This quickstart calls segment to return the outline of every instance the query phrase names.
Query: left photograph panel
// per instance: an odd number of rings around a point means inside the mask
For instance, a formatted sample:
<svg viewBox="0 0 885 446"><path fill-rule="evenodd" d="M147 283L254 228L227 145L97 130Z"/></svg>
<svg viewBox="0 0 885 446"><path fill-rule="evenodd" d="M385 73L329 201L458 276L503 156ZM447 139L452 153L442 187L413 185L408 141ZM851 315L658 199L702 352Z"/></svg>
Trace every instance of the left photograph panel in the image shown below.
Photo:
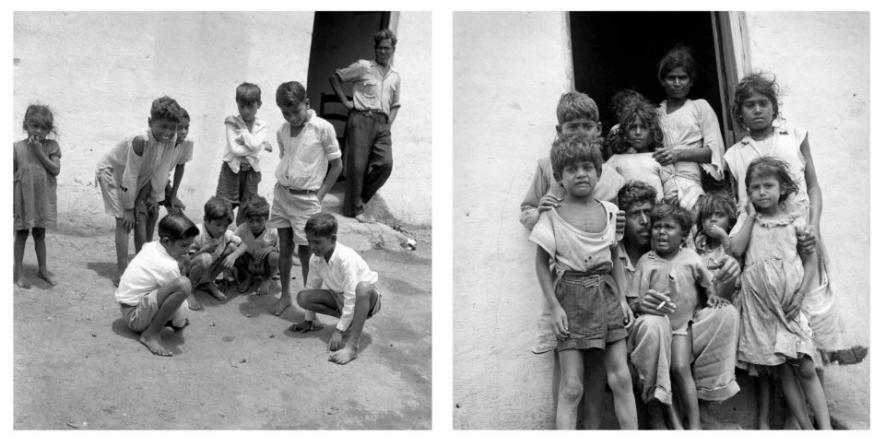
<svg viewBox="0 0 885 446"><path fill-rule="evenodd" d="M431 429L431 16L429 12L362 11L358 12L15 12L13 41L14 229L14 429Z"/></svg>

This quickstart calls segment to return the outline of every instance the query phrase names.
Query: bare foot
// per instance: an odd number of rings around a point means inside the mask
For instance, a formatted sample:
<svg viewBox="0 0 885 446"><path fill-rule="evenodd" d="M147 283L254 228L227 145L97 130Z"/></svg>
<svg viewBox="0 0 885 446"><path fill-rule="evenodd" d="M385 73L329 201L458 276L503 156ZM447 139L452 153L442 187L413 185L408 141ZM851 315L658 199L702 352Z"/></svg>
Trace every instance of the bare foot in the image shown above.
<svg viewBox="0 0 885 446"><path fill-rule="evenodd" d="M331 353L328 360L337 364L342 365L356 359L357 355L355 348L347 344L345 347L341 349Z"/></svg>
<svg viewBox="0 0 885 446"><path fill-rule="evenodd" d="M257 295L263 295L268 294L272 281L272 280L268 278L263 280L262 280L256 292Z"/></svg>
<svg viewBox="0 0 885 446"><path fill-rule="evenodd" d="M237 287L237 291L242 294L242 293L246 293L252 285L252 280L249 276L241 280Z"/></svg>
<svg viewBox="0 0 885 446"><path fill-rule="evenodd" d="M315 321L306 320L292 325L287 329L295 333L309 333L307 332L322 330L323 326L319 322Z"/></svg>
<svg viewBox="0 0 885 446"><path fill-rule="evenodd" d="M214 283L210 282L202 286L201 289L203 290L219 301L223 301L227 298L225 294L221 292L221 291Z"/></svg>
<svg viewBox="0 0 885 446"><path fill-rule="evenodd" d="M37 276L51 285L49 286L53 286L57 285L57 280L56 282L53 278L52 280L52 275L49 271L44 269L39 271L38 272Z"/></svg>
<svg viewBox="0 0 885 446"><path fill-rule="evenodd" d="M160 356L172 356L172 353L165 348L162 343L159 334L150 335L143 333L139 339L140 342L144 345L154 354Z"/></svg>
<svg viewBox="0 0 885 446"><path fill-rule="evenodd" d="M193 311L199 311L203 310L203 306L196 298L192 293L187 299L188 308Z"/></svg>
<svg viewBox="0 0 885 446"><path fill-rule="evenodd" d="M290 305L290 296L287 294L281 294L279 300L271 306L269 310L272 314L276 316L280 316Z"/></svg>
<svg viewBox="0 0 885 446"><path fill-rule="evenodd" d="M354 218L358 221L362 223L369 223L374 222L374 219L368 216L364 213L363 213L356 215Z"/></svg>
<svg viewBox="0 0 885 446"><path fill-rule="evenodd" d="M19 275L14 281L15 285L19 287L20 288L26 289L30 289L31 287L29 283L25 280L23 275Z"/></svg>

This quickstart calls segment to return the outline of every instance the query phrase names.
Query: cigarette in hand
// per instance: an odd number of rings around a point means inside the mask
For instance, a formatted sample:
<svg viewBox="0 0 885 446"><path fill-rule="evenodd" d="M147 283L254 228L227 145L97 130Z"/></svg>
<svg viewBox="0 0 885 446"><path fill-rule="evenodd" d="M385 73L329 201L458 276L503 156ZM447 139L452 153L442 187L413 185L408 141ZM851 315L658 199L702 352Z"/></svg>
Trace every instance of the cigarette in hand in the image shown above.
<svg viewBox="0 0 885 446"><path fill-rule="evenodd" d="M658 310L660 310L666 305L667 301L663 301L655 308Z"/></svg>

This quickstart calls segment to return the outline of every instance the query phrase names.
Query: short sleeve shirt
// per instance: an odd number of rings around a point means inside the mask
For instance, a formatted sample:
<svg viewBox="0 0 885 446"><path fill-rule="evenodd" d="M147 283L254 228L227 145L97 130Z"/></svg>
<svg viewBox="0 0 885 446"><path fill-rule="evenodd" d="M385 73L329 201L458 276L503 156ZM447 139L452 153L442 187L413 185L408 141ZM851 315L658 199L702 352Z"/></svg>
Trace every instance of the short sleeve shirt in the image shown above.
<svg viewBox="0 0 885 446"><path fill-rule="evenodd" d="M121 277L119 285L115 293L115 298L118 303L134 306L138 305L141 298L146 295L177 278L181 275L178 263L157 240L144 244L142 248L129 264Z"/></svg>
<svg viewBox="0 0 885 446"><path fill-rule="evenodd" d="M297 135L291 135L291 125L287 122L282 125L277 133L278 142L280 149L281 160L275 171L277 181L281 186L292 189L309 190L318 190L322 185L328 170L328 162L342 157L336 136L335 130L331 123L317 116L314 111L310 109L308 121Z"/></svg>
<svg viewBox="0 0 885 446"><path fill-rule="evenodd" d="M392 109L400 105L400 75L393 67L389 68L385 74L382 67L374 61L359 60L353 64L335 71L342 81L353 83L353 95L354 107L358 110L379 110L389 116Z"/></svg>

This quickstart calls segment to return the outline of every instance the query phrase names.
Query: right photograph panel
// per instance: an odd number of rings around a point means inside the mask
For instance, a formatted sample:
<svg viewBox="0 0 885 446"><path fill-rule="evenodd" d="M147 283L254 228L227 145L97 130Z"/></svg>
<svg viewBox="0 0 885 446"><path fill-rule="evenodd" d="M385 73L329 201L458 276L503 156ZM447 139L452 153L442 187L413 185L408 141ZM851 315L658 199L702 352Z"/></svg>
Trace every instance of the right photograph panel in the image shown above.
<svg viewBox="0 0 885 446"><path fill-rule="evenodd" d="M454 387L454 428L470 429L869 429L870 259L870 17L868 12L584 12L455 12L454 17Z"/></svg>

